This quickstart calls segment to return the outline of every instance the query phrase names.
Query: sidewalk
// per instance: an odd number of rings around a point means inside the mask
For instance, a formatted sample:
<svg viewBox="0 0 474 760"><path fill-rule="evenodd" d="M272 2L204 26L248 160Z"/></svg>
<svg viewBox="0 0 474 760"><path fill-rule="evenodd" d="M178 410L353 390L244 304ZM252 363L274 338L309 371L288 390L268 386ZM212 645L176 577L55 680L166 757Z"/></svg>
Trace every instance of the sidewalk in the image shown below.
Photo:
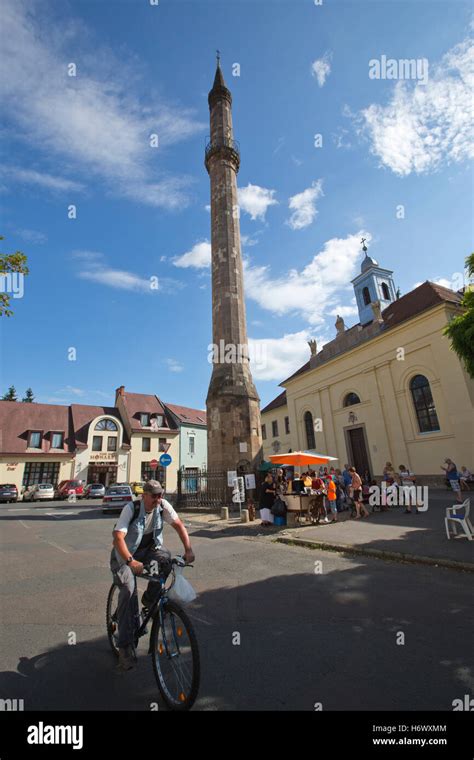
<svg viewBox="0 0 474 760"><path fill-rule="evenodd" d="M339 522L335 524L305 525L297 528L277 527L263 528L259 519L247 524L240 523L237 516L223 522L216 514L182 514L185 520L208 528L213 534L224 531L227 535L266 536L279 542L353 554L359 554L389 560L414 562L429 565L434 565L474 572L474 541L468 541L466 537L448 540L446 535L444 522L445 508L454 504L453 495L448 491L432 490L430 495L428 512L405 514L404 507L392 507L389 512L370 513L370 517L358 520L348 518L349 512L339 513ZM471 504L474 504L474 493L471 497Z"/></svg>

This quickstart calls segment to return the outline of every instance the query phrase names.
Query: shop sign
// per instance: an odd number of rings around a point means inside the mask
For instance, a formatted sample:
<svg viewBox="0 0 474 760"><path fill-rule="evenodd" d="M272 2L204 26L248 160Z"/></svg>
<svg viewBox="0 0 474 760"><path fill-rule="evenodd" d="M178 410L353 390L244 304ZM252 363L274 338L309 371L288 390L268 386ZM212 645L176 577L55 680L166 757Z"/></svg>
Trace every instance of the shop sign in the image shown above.
<svg viewBox="0 0 474 760"><path fill-rule="evenodd" d="M117 461L117 455L112 453L99 453L97 454L91 454L90 457L90 461Z"/></svg>

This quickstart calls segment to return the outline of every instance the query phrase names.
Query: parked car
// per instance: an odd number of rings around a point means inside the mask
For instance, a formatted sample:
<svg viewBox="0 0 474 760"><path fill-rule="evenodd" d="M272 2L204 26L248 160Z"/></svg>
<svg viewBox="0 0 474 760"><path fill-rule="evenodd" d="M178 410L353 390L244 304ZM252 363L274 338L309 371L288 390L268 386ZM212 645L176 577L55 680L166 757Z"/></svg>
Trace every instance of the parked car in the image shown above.
<svg viewBox="0 0 474 760"><path fill-rule="evenodd" d="M105 486L100 483L87 484L85 490L85 498L102 498L105 496L106 490Z"/></svg>
<svg viewBox="0 0 474 760"><path fill-rule="evenodd" d="M141 482L133 482L131 485L132 491L135 496L142 495L143 493L143 489L144 483L143 481Z"/></svg>
<svg viewBox="0 0 474 760"><path fill-rule="evenodd" d="M134 497L130 485L113 485L108 488L104 497L102 511L105 514L109 512L119 512L129 503L134 501Z"/></svg>
<svg viewBox="0 0 474 760"><path fill-rule="evenodd" d="M75 494L77 498L83 498L84 494L84 488L81 482L77 480L65 480L61 481L55 492L55 499L66 499L70 496Z"/></svg>
<svg viewBox="0 0 474 760"><path fill-rule="evenodd" d="M18 498L18 491L16 486L12 484L0 484L0 502L16 502Z"/></svg>
<svg viewBox="0 0 474 760"><path fill-rule="evenodd" d="M44 484L42 483L33 485L27 488L23 495L23 501L28 501L30 502L44 500L53 500L55 495L55 490L53 484Z"/></svg>

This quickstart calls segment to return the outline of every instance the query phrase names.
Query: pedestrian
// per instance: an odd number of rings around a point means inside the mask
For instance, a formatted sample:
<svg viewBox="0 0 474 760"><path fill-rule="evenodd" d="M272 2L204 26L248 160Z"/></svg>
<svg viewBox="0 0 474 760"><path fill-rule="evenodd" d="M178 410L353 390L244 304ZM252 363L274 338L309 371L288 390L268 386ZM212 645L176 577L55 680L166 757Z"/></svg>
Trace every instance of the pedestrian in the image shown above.
<svg viewBox="0 0 474 760"><path fill-rule="evenodd" d="M469 490L469 486L468 484L474 482L474 477L470 471L464 466L461 466L460 481L461 489Z"/></svg>
<svg viewBox="0 0 474 760"><path fill-rule="evenodd" d="M276 497L276 489L273 480L272 474L268 472L265 477L264 481L262 485L259 506L261 522L261 526L269 526L273 524L273 517L271 510Z"/></svg>
<svg viewBox="0 0 474 760"><path fill-rule="evenodd" d="M361 517L360 511L363 510L363 517L369 517L369 513L362 501L362 481L359 475L356 471L355 467L350 467L349 471L352 477L352 481L351 485L353 492L353 497L354 503L356 510L356 519L360 519Z"/></svg>
<svg viewBox="0 0 474 760"><path fill-rule="evenodd" d="M349 465L345 463L344 468L344 469L342 473L346 494L348 497L350 486L351 488L352 478L351 474L349 471Z"/></svg>
<svg viewBox="0 0 474 760"><path fill-rule="evenodd" d="M416 509L416 513L420 512L417 508L416 495L412 500L412 493L411 489L415 486L416 479L413 472L409 471L402 463L399 467L398 479L400 488L399 493L404 495L403 497L406 508L404 513L411 513L413 505Z"/></svg>
<svg viewBox="0 0 474 760"><path fill-rule="evenodd" d="M336 485L335 480L329 479L327 486L327 492L328 506L331 513L331 522L337 522L337 500Z"/></svg>
<svg viewBox="0 0 474 760"><path fill-rule="evenodd" d="M386 481L387 486L392 486L395 481L396 475L393 466L391 462L387 461L383 471L383 475L382 480Z"/></svg>
<svg viewBox="0 0 474 760"><path fill-rule="evenodd" d="M448 480L452 490L455 493L457 502L462 504L462 498L460 492L461 489L459 475L457 468L455 464L449 457L444 460L447 467L440 466L445 471L447 480Z"/></svg>

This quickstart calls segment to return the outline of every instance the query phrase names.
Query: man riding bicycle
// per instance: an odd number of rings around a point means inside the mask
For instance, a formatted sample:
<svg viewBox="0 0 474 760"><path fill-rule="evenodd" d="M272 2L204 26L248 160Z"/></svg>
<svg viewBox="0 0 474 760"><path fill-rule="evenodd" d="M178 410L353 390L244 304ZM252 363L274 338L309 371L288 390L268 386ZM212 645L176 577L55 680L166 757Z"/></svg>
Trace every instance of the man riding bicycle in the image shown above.
<svg viewBox="0 0 474 760"><path fill-rule="evenodd" d="M133 502L124 507L113 532L114 539L110 562L110 568L113 574L115 584L120 588L117 612L119 632L118 638L119 658L119 670L129 670L135 666L134 638L135 625L138 614L138 602L135 575L141 574L145 563L156 562L160 573L167 577L171 570L171 554L163 545L163 520L172 526L177 532L184 546L184 558L187 563L193 562L195 557L186 528L169 502L163 498L163 488L157 480L149 480L144 486L138 513ZM150 608L160 593L160 585L151 581L142 597L142 606Z"/></svg>

